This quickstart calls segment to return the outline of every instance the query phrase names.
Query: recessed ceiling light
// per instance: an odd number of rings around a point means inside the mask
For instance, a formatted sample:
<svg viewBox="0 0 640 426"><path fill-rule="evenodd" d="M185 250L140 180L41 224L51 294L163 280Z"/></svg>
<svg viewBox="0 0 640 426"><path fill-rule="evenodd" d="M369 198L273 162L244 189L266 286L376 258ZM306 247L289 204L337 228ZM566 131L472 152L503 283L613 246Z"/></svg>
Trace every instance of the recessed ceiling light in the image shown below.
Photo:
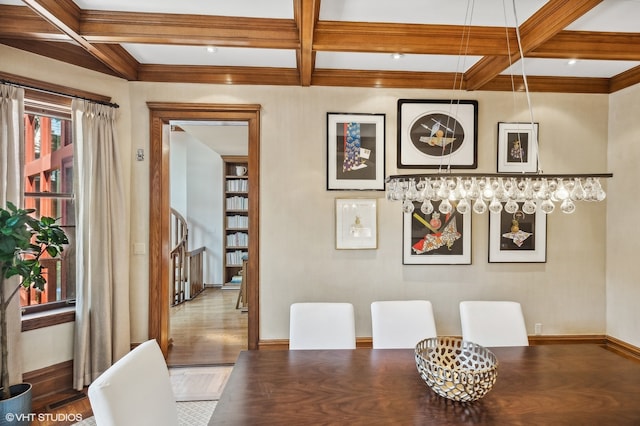
<svg viewBox="0 0 640 426"><path fill-rule="evenodd" d="M217 50L215 46L208 46L207 48L207 52L211 53L215 53Z"/></svg>
<svg viewBox="0 0 640 426"><path fill-rule="evenodd" d="M401 53L394 53L390 56L395 60L397 60L403 57L404 55Z"/></svg>

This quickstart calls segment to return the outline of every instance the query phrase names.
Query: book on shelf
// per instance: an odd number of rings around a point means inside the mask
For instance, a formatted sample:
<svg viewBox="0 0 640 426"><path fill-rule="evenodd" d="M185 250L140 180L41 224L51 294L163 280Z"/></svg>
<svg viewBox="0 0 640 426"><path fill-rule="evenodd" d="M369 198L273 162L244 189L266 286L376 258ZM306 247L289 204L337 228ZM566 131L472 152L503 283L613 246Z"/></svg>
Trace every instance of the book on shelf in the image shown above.
<svg viewBox="0 0 640 426"><path fill-rule="evenodd" d="M227 228L232 229L237 229L248 228L248 217L246 216L238 215L234 215L232 216L228 216L226 217L227 221Z"/></svg>
<svg viewBox="0 0 640 426"><path fill-rule="evenodd" d="M248 246L248 234L243 232L238 232L231 234L227 235L227 247L244 247Z"/></svg>
<svg viewBox="0 0 640 426"><path fill-rule="evenodd" d="M248 253L247 251L239 250L234 250L236 251L228 252L226 254L226 261L227 265L241 266L242 265L243 257L249 254Z"/></svg>
<svg viewBox="0 0 640 426"><path fill-rule="evenodd" d="M236 196L226 197L226 204L227 210L248 210L248 204L249 200L248 197Z"/></svg>
<svg viewBox="0 0 640 426"><path fill-rule="evenodd" d="M226 181L226 188L227 192L248 192L248 180L246 179L231 179Z"/></svg>

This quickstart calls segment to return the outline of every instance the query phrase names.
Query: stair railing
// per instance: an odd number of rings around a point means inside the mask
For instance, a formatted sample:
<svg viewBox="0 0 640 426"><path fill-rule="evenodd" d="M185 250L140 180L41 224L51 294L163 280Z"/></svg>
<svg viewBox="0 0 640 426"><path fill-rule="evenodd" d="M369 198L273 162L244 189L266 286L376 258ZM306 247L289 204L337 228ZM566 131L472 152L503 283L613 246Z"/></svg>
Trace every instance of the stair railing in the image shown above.
<svg viewBox="0 0 640 426"><path fill-rule="evenodd" d="M173 247L170 254L171 260L170 293L170 301L172 306L178 305L186 300L193 298L204 289L203 272L203 256L205 248L201 247L192 251L188 251L188 239L189 235L187 221L179 212L172 208L171 211L171 246Z"/></svg>

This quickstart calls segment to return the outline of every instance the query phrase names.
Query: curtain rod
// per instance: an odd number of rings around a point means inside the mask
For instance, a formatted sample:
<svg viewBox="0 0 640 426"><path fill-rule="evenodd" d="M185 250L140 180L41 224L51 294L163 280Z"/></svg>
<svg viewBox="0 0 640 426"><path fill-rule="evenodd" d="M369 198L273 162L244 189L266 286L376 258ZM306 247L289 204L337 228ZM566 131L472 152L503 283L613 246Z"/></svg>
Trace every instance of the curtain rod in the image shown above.
<svg viewBox="0 0 640 426"><path fill-rule="evenodd" d="M118 104L105 101L102 101L70 94L48 89L45 89L30 85L16 82L4 79L0 79L0 83L14 86L33 90L45 93L48 93L65 97L78 99L85 100L99 104L109 106L115 108L119 108Z"/></svg>

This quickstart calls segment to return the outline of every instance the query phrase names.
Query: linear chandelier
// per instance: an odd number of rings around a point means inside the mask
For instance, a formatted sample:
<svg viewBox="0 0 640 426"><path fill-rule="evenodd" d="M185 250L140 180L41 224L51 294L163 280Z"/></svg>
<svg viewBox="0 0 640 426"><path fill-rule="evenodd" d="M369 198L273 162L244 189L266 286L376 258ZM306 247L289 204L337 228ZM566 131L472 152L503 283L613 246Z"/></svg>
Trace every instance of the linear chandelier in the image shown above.
<svg viewBox="0 0 640 426"><path fill-rule="evenodd" d="M552 213L557 204L562 212L569 214L576 210L576 202L582 201L599 202L605 199L606 195L600 180L612 177L612 173L590 174L543 174L540 166L538 146L538 136L534 121L527 79L524 66L524 58L515 4L515 0L512 0L515 29L522 70L522 76L531 120L532 140L538 173L451 173L451 163L446 168L441 165L437 173L393 175L386 178L386 199L392 201L401 201L404 213L411 213L418 207L423 214L430 214L436 210L443 214L448 214L456 211L462 215L472 211L480 215L486 212L499 213L504 211L515 215L519 210L526 214L534 214L537 210L547 214ZM433 136L437 127L439 137L447 141L447 132L454 136L456 131L448 128L446 123L435 123L430 130ZM458 69L454 82L454 91L458 81L462 90L463 78L458 76ZM461 46L467 44L470 31L464 31ZM446 144L442 144L442 159L446 153ZM512 89L515 94L515 86L512 75ZM456 104L455 100L451 102L452 109ZM507 47L510 45L507 32ZM511 63L511 51L508 55ZM467 13L469 17L469 4Z"/></svg>
<svg viewBox="0 0 640 426"><path fill-rule="evenodd" d="M607 197L599 179L612 177L612 174L563 174L559 175L539 174L506 174L453 173L449 174L396 175L387 177L386 185L386 198L391 201L401 201L404 213L412 213L418 203L421 213L430 214L436 209L443 214L448 214L455 210L462 215L472 211L480 215L488 211L499 214L503 209L512 214L520 210L527 214L532 214L539 210L548 214L554 212L556 204L560 204L560 210L565 213L573 213L576 208L575 202L582 201L599 202Z"/></svg>

